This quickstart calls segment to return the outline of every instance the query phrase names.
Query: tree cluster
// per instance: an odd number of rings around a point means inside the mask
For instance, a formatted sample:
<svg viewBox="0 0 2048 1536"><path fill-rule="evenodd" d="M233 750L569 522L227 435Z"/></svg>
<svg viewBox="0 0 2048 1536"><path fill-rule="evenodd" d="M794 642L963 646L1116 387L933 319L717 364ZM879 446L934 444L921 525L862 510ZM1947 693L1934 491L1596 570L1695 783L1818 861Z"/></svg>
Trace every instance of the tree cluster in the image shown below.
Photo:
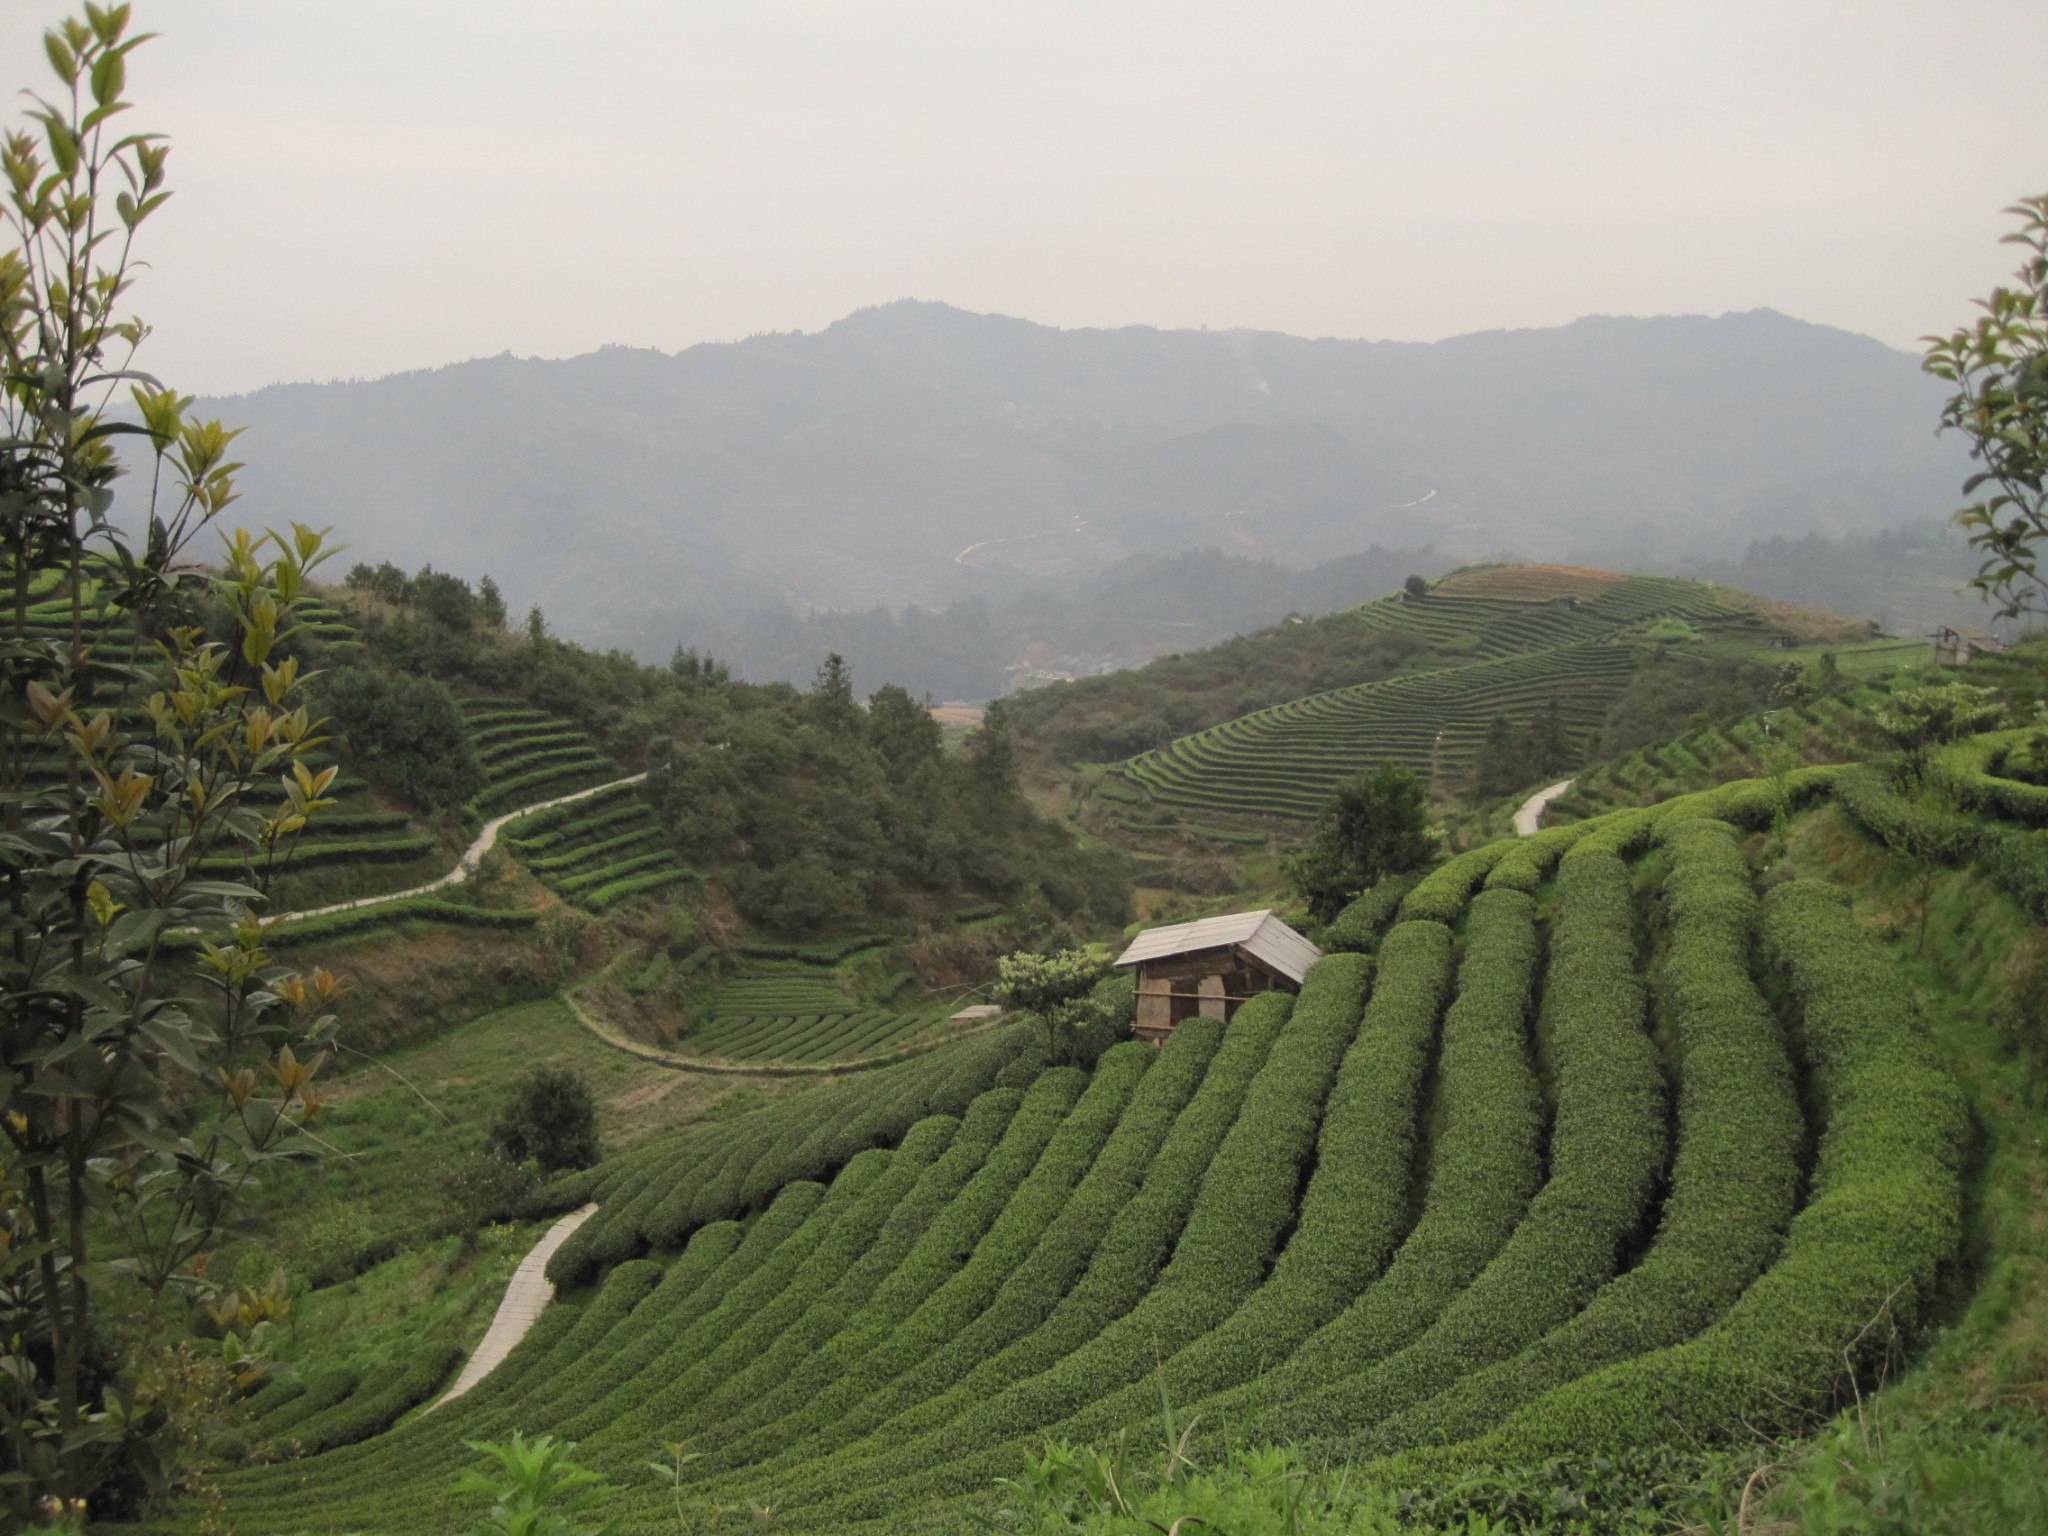
<svg viewBox="0 0 2048 1536"><path fill-rule="evenodd" d="M1330 922L1351 900L1386 877L1419 868L1435 854L1436 840L1427 823L1427 786L1413 772L1391 763L1339 783L1331 804L1309 839L1283 859L1283 871L1293 890L1307 901L1312 915L1318 922Z"/></svg>
<svg viewBox="0 0 2048 1536"><path fill-rule="evenodd" d="M434 810L459 807L481 790L485 777L452 692L438 679L362 666L338 667L319 681L319 696L352 756L384 782L418 804Z"/></svg>
<svg viewBox="0 0 2048 1536"><path fill-rule="evenodd" d="M1472 792L1479 799L1493 799L1535 784L1574 766L1575 756L1560 707L1554 699L1538 715L1517 724L1504 715L1496 715L1480 748L1472 774Z"/></svg>

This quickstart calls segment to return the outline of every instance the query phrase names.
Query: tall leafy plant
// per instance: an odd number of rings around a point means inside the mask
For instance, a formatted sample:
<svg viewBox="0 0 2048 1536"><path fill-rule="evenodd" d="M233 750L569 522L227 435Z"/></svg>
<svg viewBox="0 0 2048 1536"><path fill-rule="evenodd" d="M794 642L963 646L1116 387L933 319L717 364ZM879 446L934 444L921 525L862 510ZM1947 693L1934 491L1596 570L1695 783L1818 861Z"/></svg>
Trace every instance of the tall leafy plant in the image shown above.
<svg viewBox="0 0 2048 1536"><path fill-rule="evenodd" d="M2048 194L2023 200L2009 210L2020 226L2003 238L2026 253L2013 285L1996 288L1980 305L1976 321L1945 336L1929 337L1923 367L1957 388L1942 412L1941 428L1962 431L1979 468L1965 481L1964 494L1977 498L1954 515L1983 561L1971 584L1997 604L2002 618L2048 611L2048 579L2040 571L2041 543L2048 535Z"/></svg>
<svg viewBox="0 0 2048 1536"><path fill-rule="evenodd" d="M323 806L334 772L308 763L322 737L302 698L308 680L285 652L308 575L329 553L320 532L225 536L220 576L196 570L197 540L235 499L230 429L186 417L187 400L134 367L147 327L122 313L138 231L164 203L167 144L153 134L124 132L127 63L145 37L129 32L129 6L89 4L44 37L55 86L0 143L0 369L0 1113L0 1522L12 1526L164 1469L178 1433L169 1373L138 1354L123 1359L105 1334L107 1290L133 1283L149 1306L174 1293L208 1290L207 1259L249 1217L244 1191L263 1166L307 1152L299 1130L321 1105L313 1080L342 986L324 970L300 975L269 963L260 919L265 882ZM132 538L111 520L123 441L141 462ZM234 853L242 879L204 879L202 861Z"/></svg>

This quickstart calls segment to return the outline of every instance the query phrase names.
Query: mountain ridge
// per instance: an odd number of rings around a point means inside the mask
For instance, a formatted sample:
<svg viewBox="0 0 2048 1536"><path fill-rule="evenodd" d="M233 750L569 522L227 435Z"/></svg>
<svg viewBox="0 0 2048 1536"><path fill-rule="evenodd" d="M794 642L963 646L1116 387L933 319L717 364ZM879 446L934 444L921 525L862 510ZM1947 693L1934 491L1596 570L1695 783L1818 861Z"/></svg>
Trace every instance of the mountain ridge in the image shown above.
<svg viewBox="0 0 2048 1536"><path fill-rule="evenodd" d="M1474 333L1428 344L1131 327L1065 330L920 300L860 310L815 333L776 333L671 352L617 346L567 359L484 358L365 382L280 384L200 406L250 428L245 497L253 515L340 524L398 563L495 576L517 608L538 602L561 633L658 657L678 643L707 644L760 608L936 605L1002 584L1093 570L1128 552L1217 547L1298 567L1380 545L1434 544L1451 555L1605 560L1735 554L1757 532L1861 532L1947 507L1965 460L1931 435L1942 392L1909 355L1872 339L1767 311L1645 318L1590 316L1561 327Z"/></svg>

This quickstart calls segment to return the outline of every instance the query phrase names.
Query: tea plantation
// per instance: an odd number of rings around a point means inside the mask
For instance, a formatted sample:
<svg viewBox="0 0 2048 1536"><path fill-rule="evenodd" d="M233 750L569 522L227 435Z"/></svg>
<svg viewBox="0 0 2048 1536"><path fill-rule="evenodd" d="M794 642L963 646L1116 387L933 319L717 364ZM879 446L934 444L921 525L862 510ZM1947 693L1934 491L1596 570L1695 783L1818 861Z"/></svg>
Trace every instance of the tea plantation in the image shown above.
<svg viewBox="0 0 2048 1536"><path fill-rule="evenodd" d="M1420 598L1392 595L1338 617L1350 627L1403 633L1426 642L1427 650L1403 672L1377 681L1323 691L1223 722L1116 765L1108 797L1125 801L1118 820L1142 826L1145 802L1205 816L1301 820L1318 815L1338 780L1379 762L1392 761L1445 784L1464 781L1495 718L1527 722L1556 705L1570 749L1582 752L1646 658L1672 648L1722 656L1773 657L1785 636L1734 594L1684 580L1540 566L1488 567L1452 576Z"/></svg>
<svg viewBox="0 0 2048 1536"><path fill-rule="evenodd" d="M508 846L552 892L588 911L603 913L628 898L666 890L690 879L691 874L667 843L637 782L620 782L562 805L553 805L518 818L504 829ZM600 768L578 757L569 771L571 782L596 774L617 779L619 768L602 758ZM529 785L525 792L537 799L555 793L551 785Z"/></svg>
<svg viewBox="0 0 2048 1536"><path fill-rule="evenodd" d="M456 1404L407 1416L454 1367L437 1354L367 1379L313 1378L260 1397L263 1431L305 1455L227 1474L220 1495L243 1529L299 1529L312 1500L334 1530L459 1529L482 1505L447 1491L479 1440L544 1430L565 1438L618 1490L603 1507L628 1532L674 1529L677 1499L769 1508L784 1531L960 1531L995 1509L995 1484L1047 1441L1104 1444L1170 1402L1198 1459L1236 1442L1284 1441L1386 1489L1438 1487L1474 1471L1804 1429L1923 1330L1961 1241L1969 1115L1888 949L1827 882L1764 876L1756 833L1789 809L1838 816L1990 874L2034 911L2048 910L2047 792L2001 775L2016 735L1967 742L1938 761L1946 791L1929 798L1881 768L1813 768L1614 813L1456 857L1394 899L1361 898L1298 997L1257 997L1230 1022L1183 1023L1162 1049L1116 1044L1090 1068L1045 1065L1035 1029L1008 1026L724 1120L678 1127L550 1188L552 1207L598 1206L549 1264L563 1295L505 1363ZM735 1055L768 1038L825 1052L864 1016L825 1011L821 976L795 971L743 983L709 1026ZM678 1442L688 1454L665 1483L647 1470Z"/></svg>
<svg viewBox="0 0 2048 1536"><path fill-rule="evenodd" d="M563 795L622 776L616 763L602 753L586 731L568 721L509 697L478 697L462 701L462 714L485 774L485 786L476 797L475 809L492 814Z"/></svg>

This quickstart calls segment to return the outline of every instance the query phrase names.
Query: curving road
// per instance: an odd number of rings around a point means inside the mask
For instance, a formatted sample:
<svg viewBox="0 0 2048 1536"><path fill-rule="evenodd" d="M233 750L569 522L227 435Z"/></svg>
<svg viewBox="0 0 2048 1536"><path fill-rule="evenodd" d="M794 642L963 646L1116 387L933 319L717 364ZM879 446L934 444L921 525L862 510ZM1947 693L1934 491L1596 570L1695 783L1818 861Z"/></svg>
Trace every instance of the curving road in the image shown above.
<svg viewBox="0 0 2048 1536"><path fill-rule="evenodd" d="M451 1387L425 1411L429 1412L465 1394L506 1358L531 1327L555 1293L545 1274L546 1264L556 1250L598 1208L593 1202L554 1223L517 1267L487 1331Z"/></svg>
<svg viewBox="0 0 2048 1536"><path fill-rule="evenodd" d="M1513 825L1518 836L1532 836L1539 828L1542 815L1550 803L1567 793L1575 781L1568 779L1543 788L1529 797L1514 814Z"/></svg>
<svg viewBox="0 0 2048 1536"><path fill-rule="evenodd" d="M423 885L403 891L382 893L321 907L279 914L279 920L286 921L327 915L428 894L457 883L474 873L484 856L495 843L502 828L512 821L532 813L581 800L643 780L645 772L516 809L490 820L449 873Z"/></svg>

